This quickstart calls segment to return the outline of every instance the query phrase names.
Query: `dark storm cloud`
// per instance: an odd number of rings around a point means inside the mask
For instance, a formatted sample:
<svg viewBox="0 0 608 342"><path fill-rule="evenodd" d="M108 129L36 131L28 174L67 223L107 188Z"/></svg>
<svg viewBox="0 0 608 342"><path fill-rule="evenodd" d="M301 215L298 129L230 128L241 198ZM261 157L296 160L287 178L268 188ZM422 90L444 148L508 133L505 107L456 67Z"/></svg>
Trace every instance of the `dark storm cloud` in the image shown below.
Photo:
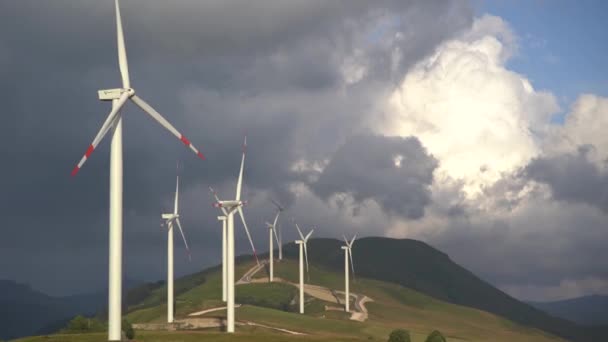
<svg viewBox="0 0 608 342"><path fill-rule="evenodd" d="M131 104L124 112L125 205L125 266L142 279L163 275L164 235L158 232L159 215L173 194L176 161L184 162L182 187L198 191L183 213L194 249L200 250L192 264L178 265L178 272L189 272L217 262L217 213L211 207L206 188L211 184L227 195L233 193L243 133L247 132L250 147L246 167L246 184L249 196L256 199L248 209L252 224L261 224L273 211L266 197L272 196L291 206L296 202L289 186L303 179L291 168L298 160L323 160L354 132L368 132L366 124L377 115L375 103L409 67L442 41L471 25L473 11L467 2L447 1L337 1L253 2L245 1L162 1L122 0L122 10L132 82L139 95L155 107L207 155L208 161L200 162L174 138ZM101 144L74 180L68 174L87 147L107 114L110 105L97 101L97 89L118 87L113 1L24 0L0 2L0 94L3 106L0 118L0 151L3 163L0 173L0 202L6 214L4 220L7 230L1 242L0 259L16 261L2 266L2 274L59 293L79 291L95 282L106 285L109 138ZM356 60L368 70L357 84L345 84L342 65L358 52ZM248 251L246 241L239 237L240 252ZM86 276L90 282L75 281L74 274ZM398 56L399 63L393 68L389 56ZM380 34L376 34L385 21L391 24ZM51 272L57 282L44 282ZM404 34L400 40L391 39L398 31Z"/></svg>
<svg viewBox="0 0 608 342"><path fill-rule="evenodd" d="M580 147L576 153L568 154L564 154L548 157L540 157L533 160L525 169L525 175L530 179L549 185L555 198L559 200L577 203L586 203L597 207L608 213L608 172L601 169L588 158L588 155L594 147L590 145Z"/></svg>
<svg viewBox="0 0 608 342"><path fill-rule="evenodd" d="M412 219L418 219L424 215L424 209L431 201L430 186L433 180L433 173L439 164L433 156L429 155L418 139L414 137L403 138L366 135L352 137L334 153L329 162L312 186L315 192L326 199L336 194L349 194L358 202L372 199L377 202L389 213Z"/></svg>

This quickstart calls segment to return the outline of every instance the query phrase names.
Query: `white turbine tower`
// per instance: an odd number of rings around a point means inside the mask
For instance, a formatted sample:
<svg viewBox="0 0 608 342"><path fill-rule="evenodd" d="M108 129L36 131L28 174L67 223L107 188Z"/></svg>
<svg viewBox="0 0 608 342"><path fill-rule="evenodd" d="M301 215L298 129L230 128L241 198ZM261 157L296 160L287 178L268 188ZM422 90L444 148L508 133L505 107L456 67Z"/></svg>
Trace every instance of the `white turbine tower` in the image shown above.
<svg viewBox="0 0 608 342"><path fill-rule="evenodd" d="M222 201L212 189L216 202L212 205L221 209L224 214L227 218L227 253L226 257L227 261L227 333L233 333L235 324L235 298L234 263L235 259L234 240L234 215L237 211L240 216L254 254L258 266L259 262L251 236L247 227L242 209L246 202L241 201L241 193L246 147L246 136L243 145L243 151L241 164L237 184L235 200L228 200Z"/></svg>
<svg viewBox="0 0 608 342"><path fill-rule="evenodd" d="M138 96L130 84L125 44L118 0L115 0L115 5L117 29L117 40L119 67L122 80L122 88L103 90L98 91L99 99L103 101L112 101L112 108L108 116L82 158L71 173L74 177L107 133L113 129L110 156L110 175L109 242L109 276L108 325L108 340L113 341L121 341L122 263L122 230L123 170L122 135L122 118L121 109L129 99L179 139L202 159L205 157L191 144L189 140L178 131L159 113Z"/></svg>
<svg viewBox="0 0 608 342"><path fill-rule="evenodd" d="M349 306L350 302L349 297L349 260L354 279L354 266L352 256L352 247L354 242L356 238L356 233L350 242L349 242L344 235L344 241L346 245L341 247L345 253L345 270L344 268L345 276L345 311L349 313Z"/></svg>
<svg viewBox="0 0 608 342"><path fill-rule="evenodd" d="M225 302L227 301L227 260L226 262L227 256L227 241L226 222L227 216L218 216L218 221L222 221L222 301Z"/></svg>
<svg viewBox="0 0 608 342"><path fill-rule="evenodd" d="M269 229L269 281L273 283L273 269L274 257L273 236L273 232L277 242L279 246L279 261L282 257L282 249L281 242L277 234L276 227L280 214L284 209L276 202L273 199L272 201L277 207L277 212L274 220L272 224L266 221L266 225Z"/></svg>
<svg viewBox="0 0 608 342"><path fill-rule="evenodd" d="M309 268L307 252L307 242L310 237L314 231L313 228L305 237L302 233L298 225L296 224L297 229L301 240L297 240L295 244L299 244L299 297L299 309L301 314L305 313L304 312L304 278L303 257L303 253L306 261L306 274L309 275Z"/></svg>
<svg viewBox="0 0 608 342"><path fill-rule="evenodd" d="M189 248L179 219L178 207L179 187L179 175L176 182L176 188L174 205L174 209L173 213L162 214L162 219L164 219L168 230L167 247L168 256L167 259L168 264L167 277L167 323L173 323L174 319L174 255L173 230L174 224L176 224L180 232L190 259L191 259Z"/></svg>

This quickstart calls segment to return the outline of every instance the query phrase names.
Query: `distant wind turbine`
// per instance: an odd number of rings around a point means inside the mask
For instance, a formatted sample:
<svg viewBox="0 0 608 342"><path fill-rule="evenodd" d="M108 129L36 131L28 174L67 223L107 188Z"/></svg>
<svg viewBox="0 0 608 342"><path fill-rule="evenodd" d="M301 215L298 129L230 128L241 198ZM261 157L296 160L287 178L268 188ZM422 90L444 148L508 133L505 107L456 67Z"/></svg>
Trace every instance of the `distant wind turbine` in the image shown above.
<svg viewBox="0 0 608 342"><path fill-rule="evenodd" d="M173 323L174 319L174 255L173 230L174 224L176 224L180 232L190 259L191 260L190 252L179 218L178 208L179 188L179 176L177 176L175 197L173 213L163 214L161 216L165 221L166 226L168 230L167 249L168 254L167 289L167 323Z"/></svg>
<svg viewBox="0 0 608 342"><path fill-rule="evenodd" d="M282 257L282 245L277 234L276 227L280 214L284 209L276 202L273 199L272 201L277 207L277 212L274 220L272 224L266 221L266 225L269 229L269 281L273 283L274 246L273 248L273 232L277 242L279 246L279 261Z"/></svg>
<svg viewBox="0 0 608 342"><path fill-rule="evenodd" d="M227 253L226 257L227 261L227 333L234 333L235 317L234 313L235 303L235 297L234 264L235 259L234 240L234 216L235 212L239 213L253 251L258 266L259 262L251 236L247 227L242 209L246 202L241 201L241 192L244 168L244 164L246 151L246 137L244 138L242 158L237 184L235 200L220 200L216 193L211 189L216 200L214 207L220 208L227 218Z"/></svg>
<svg viewBox="0 0 608 342"><path fill-rule="evenodd" d="M349 313L349 306L350 302L349 298L349 260L352 269L353 277L354 279L354 266L352 258L352 247L357 236L356 233L350 242L344 237L345 246L340 247L345 251L345 311Z"/></svg>
<svg viewBox="0 0 608 342"><path fill-rule="evenodd" d="M173 126L159 113L141 98L137 96L135 91L130 85L128 66L119 2L115 0L118 56L120 73L122 80L122 88L102 90L98 91L99 99L103 101L112 101L112 108L108 116L82 158L72 171L72 176L76 175L108 132L113 129L110 155L110 204L109 209L110 213L109 263L108 340L113 341L121 341L122 295L122 261L123 181L122 115L121 109L129 99L181 141L202 159L205 157L192 145L188 139Z"/></svg>
<svg viewBox="0 0 608 342"><path fill-rule="evenodd" d="M300 313L303 314L304 312L304 280L303 253L306 261L306 270L307 276L309 273L309 268L307 250L307 242L310 237L314 231L313 228L305 237L302 233L299 227L296 222L296 227L298 232L301 239L296 241L296 244L299 244L299 298L299 305Z"/></svg>
<svg viewBox="0 0 608 342"><path fill-rule="evenodd" d="M276 206L277 210L277 212L273 225L274 234L277 241L279 252L279 261L281 261L283 257L282 250L282 229L280 225L278 228L278 234L277 231L277 224L280 213L286 209L276 201L272 199L271 198L272 203Z"/></svg>

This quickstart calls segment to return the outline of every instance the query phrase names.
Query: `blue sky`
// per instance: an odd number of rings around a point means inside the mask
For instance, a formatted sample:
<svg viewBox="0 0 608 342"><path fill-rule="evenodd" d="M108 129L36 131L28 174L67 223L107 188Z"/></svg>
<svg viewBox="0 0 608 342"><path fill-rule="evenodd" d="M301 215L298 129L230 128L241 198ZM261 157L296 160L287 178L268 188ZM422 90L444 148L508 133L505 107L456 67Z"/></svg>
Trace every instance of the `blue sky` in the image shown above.
<svg viewBox="0 0 608 342"><path fill-rule="evenodd" d="M477 1L475 5L478 16L486 13L499 16L509 23L519 38L519 54L509 61L509 68L528 77L536 89L546 89L555 94L563 111L567 110L580 93L591 93L603 96L608 95L608 69L606 65L608 53L608 23L605 18L608 11L608 1L566 1L562 0L548 1L534 0L536 1Z"/></svg>

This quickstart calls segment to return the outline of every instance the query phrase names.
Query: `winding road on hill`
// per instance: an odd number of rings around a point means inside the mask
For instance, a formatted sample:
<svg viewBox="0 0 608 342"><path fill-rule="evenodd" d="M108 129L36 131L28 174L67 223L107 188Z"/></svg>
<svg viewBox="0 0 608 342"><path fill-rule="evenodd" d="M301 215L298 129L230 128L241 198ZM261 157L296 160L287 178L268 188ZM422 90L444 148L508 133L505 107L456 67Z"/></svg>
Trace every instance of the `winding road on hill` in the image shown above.
<svg viewBox="0 0 608 342"><path fill-rule="evenodd" d="M344 305L344 292L328 289L328 288L316 285L306 284L303 291L310 296L314 297L321 300L338 304ZM374 300L364 295L353 293L351 292L349 297L354 298L354 311L352 311L350 319L353 320L362 322L368 319L368 311L364 304ZM238 285L254 283L266 283L269 281L267 277L254 279L253 277L269 263L266 259L248 270L236 283ZM274 277L274 282L280 282L289 284L299 288L299 284L293 283L278 277Z"/></svg>

